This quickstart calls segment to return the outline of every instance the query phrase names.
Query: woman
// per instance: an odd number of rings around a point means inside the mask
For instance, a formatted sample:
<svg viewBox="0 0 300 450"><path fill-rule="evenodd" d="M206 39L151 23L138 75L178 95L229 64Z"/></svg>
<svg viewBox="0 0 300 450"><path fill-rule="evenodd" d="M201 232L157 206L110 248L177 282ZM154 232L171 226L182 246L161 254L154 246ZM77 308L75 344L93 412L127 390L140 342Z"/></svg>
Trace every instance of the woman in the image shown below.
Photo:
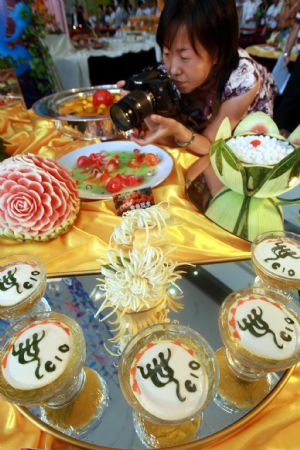
<svg viewBox="0 0 300 450"><path fill-rule="evenodd" d="M161 15L157 32L157 39L162 51L164 66L181 94L181 113L177 120L153 114L145 120L148 130L142 139L137 132L132 138L139 144L149 144L154 142L172 146L186 147L190 151L200 156L199 160L187 170L187 188L190 196L215 195L222 186L210 165L209 152L211 143L215 138L218 128L225 117L229 118L233 129L243 116L252 111L263 111L271 115L273 111L274 84L270 74L261 66L254 62L244 50L238 50L239 29L235 0L167 0Z"/></svg>

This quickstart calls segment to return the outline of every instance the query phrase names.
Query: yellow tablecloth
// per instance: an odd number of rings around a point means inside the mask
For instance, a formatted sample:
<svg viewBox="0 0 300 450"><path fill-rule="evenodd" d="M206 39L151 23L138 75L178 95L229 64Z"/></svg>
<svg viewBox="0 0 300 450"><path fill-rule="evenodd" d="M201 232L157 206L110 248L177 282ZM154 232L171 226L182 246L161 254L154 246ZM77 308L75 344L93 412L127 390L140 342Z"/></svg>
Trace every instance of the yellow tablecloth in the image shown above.
<svg viewBox="0 0 300 450"><path fill-rule="evenodd" d="M246 50L251 56L265 58L273 59L277 60L282 53L282 51L278 50L275 48L269 45L265 44L259 44L257 45L247 46ZM293 52L290 57L290 61L295 61L297 57L297 53Z"/></svg>
<svg viewBox="0 0 300 450"><path fill-rule="evenodd" d="M298 365L286 385L274 400L250 422L242 429L237 430L234 434L227 436L225 441L210 445L204 447L217 450L299 450L300 400L300 365ZM10 404L0 400L0 450L18 450L23 447L27 446L44 450L77 450L81 447L66 443L43 432L25 418Z"/></svg>
<svg viewBox="0 0 300 450"><path fill-rule="evenodd" d="M184 171L195 160L195 156L179 149L168 149L174 160L174 167L171 174L159 187L155 188L154 193L156 203L165 200L169 202L172 215L178 225L169 227L170 238L176 249L174 256L179 262L214 262L226 260L248 259L250 255L250 244L223 230L198 212L186 197L184 190ZM12 240L0 239L1 256L20 253L29 253L40 257L45 263L48 276L63 273L74 273L99 270L99 265L96 260L105 252L109 238L115 226L120 219L115 213L113 201L82 201L80 213L73 227L65 234L52 241L44 243L22 243ZM0 110L0 135L9 143L8 150L10 154L16 154L24 152L31 152L56 159L68 152L91 143L90 141L75 141L61 134L54 127L53 121L41 120L32 111L24 112L15 108Z"/></svg>
<svg viewBox="0 0 300 450"><path fill-rule="evenodd" d="M178 223L177 227L170 227L170 235L176 248L176 257L179 262L214 262L222 260L244 259L250 256L250 247L248 243L222 230L200 214L187 199L184 192L184 171L191 163L195 157L183 151L168 149L175 161L174 168L167 180L154 191L156 202L166 200L170 203L172 212ZM98 270L97 258L105 251L109 237L116 223L120 220L115 214L113 201L84 201L81 206L81 212L73 228L66 234L48 243L22 243L0 239L1 256L25 252L39 256L45 261L48 275ZM280 393L254 420L252 424L224 441L209 447L216 450L249 449L274 450L299 449L300 391L300 364L286 385ZM27 113L15 108L0 110L0 135L9 142L8 149L11 155L26 152L31 152L54 158L58 157L88 143L73 141L56 131L52 122L37 118L31 111ZM77 450L76 446L65 443L43 432L25 418L10 404L0 400L0 450L17 450L25 446L39 448L46 450Z"/></svg>

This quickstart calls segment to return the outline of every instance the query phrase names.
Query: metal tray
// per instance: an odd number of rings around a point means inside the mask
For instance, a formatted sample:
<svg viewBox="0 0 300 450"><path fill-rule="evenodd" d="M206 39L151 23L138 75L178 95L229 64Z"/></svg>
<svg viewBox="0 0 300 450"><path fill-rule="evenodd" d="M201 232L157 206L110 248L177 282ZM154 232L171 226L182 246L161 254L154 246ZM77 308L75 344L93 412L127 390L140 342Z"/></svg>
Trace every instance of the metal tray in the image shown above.
<svg viewBox="0 0 300 450"><path fill-rule="evenodd" d="M116 128L110 117L98 116L88 116L64 115L60 113L60 106L67 101L74 99L88 96L93 94L96 90L103 89L109 90L113 94L120 93L120 89L115 85L107 84L109 85L103 85L84 88L64 90L42 98L33 104L32 108L35 113L42 117L55 120L56 128L69 137L76 138L82 140L91 140L95 139L108 140L117 139L122 137Z"/></svg>
<svg viewBox="0 0 300 450"><path fill-rule="evenodd" d="M106 322L99 322L94 316L98 308L94 301L97 276L93 275L66 277L58 279L48 279L46 297L53 310L67 314L76 319L84 330L87 346L87 356L86 365L96 370L105 378L109 392L109 405L97 427L83 437L78 438L67 435L49 426L40 419L40 409L19 407L20 411L40 428L65 441L89 449L126 449L135 450L145 448L138 438L134 431L131 410L122 395L119 386L117 370L118 359L110 356L104 348L104 344L112 334ZM247 269L242 276L239 263L223 263L216 265L188 267L186 274L179 284L184 294L184 309L178 313L170 315L172 319L198 330L208 341L215 350L222 346L218 329L218 312L221 303L230 291L246 287L254 280L254 274L251 270L251 264L247 262ZM203 421L198 440L188 444L172 447L182 450L186 449L195 450L210 443L216 443L246 424L274 398L285 384L292 370L278 374L278 381L269 395L255 408L233 413L225 412L212 401L204 413ZM228 274L232 284L229 286L222 281L210 269L215 266L224 274ZM0 321L0 332L4 332L7 327L7 322Z"/></svg>

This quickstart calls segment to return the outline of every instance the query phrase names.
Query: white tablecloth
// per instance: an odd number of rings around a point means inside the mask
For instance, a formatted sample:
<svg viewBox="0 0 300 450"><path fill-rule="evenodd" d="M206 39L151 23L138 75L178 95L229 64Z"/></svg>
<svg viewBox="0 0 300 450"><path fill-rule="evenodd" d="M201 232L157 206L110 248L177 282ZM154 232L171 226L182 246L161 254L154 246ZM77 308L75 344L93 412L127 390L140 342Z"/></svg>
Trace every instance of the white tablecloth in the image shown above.
<svg viewBox="0 0 300 450"><path fill-rule="evenodd" d="M63 89L77 88L82 87L87 87L91 85L88 66L88 58L92 56L99 57L103 56L113 58L119 57L129 52L138 53L142 51L148 51L155 48L156 61L160 62L160 51L155 40L155 36L148 34L144 36L142 41L136 41L124 33L121 37L101 38L101 41L107 42L108 46L106 49L88 49L76 50L73 46L71 40L65 35L48 35L45 42L48 47L53 60L54 66L61 83Z"/></svg>

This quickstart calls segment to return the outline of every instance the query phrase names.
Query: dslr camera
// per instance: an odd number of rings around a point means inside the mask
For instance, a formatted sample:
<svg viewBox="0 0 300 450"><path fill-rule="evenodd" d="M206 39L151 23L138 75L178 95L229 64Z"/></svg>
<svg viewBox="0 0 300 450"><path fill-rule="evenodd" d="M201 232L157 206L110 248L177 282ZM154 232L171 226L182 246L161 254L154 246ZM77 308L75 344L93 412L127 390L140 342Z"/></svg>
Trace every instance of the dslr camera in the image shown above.
<svg viewBox="0 0 300 450"><path fill-rule="evenodd" d="M127 81L124 87L125 90L131 91L116 103L111 106L110 111L110 115L112 120L118 129L122 131L127 131L134 128L139 128L146 117L153 113L168 117L174 116L178 113L179 107L179 94L174 84L168 76L162 71L158 69L146 68L141 73L131 76Z"/></svg>

